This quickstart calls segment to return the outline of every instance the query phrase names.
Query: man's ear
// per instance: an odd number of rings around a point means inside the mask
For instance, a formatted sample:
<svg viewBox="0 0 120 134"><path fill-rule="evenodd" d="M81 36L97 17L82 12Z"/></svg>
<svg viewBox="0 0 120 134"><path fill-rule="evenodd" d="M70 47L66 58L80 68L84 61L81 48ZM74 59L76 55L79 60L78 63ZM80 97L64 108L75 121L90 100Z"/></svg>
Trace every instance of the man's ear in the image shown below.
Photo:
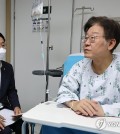
<svg viewBox="0 0 120 134"><path fill-rule="evenodd" d="M116 40L115 39L111 39L110 41L109 39L109 43L108 50L112 50L115 46L116 44Z"/></svg>

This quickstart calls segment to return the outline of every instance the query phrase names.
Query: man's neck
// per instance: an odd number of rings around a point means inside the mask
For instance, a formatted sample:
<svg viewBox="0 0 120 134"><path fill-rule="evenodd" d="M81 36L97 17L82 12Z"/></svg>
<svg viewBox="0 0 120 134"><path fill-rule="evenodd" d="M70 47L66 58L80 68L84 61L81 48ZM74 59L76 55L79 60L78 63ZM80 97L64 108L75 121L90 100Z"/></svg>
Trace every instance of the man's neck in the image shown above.
<svg viewBox="0 0 120 134"><path fill-rule="evenodd" d="M98 74L102 74L109 66L111 63L113 59L113 55L111 55L111 56L103 58L103 59L98 60L94 60L92 61L92 65L91 65L94 72Z"/></svg>

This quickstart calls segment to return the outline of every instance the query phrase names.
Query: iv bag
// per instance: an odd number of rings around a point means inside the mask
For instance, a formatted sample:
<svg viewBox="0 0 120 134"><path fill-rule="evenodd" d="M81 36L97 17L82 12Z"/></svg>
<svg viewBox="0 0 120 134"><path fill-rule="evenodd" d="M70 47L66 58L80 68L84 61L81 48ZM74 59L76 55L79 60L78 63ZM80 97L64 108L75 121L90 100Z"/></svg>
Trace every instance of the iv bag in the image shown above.
<svg viewBox="0 0 120 134"><path fill-rule="evenodd" d="M40 18L42 16L43 12L43 0L34 0L32 8L32 11L31 16L33 20L36 19Z"/></svg>

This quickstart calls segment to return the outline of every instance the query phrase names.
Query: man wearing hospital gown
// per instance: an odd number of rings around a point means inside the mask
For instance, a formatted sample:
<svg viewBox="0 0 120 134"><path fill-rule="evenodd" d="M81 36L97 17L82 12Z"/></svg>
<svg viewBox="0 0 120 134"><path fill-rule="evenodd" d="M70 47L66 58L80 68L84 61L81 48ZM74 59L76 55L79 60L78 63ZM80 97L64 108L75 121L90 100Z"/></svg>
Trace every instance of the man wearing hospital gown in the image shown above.
<svg viewBox="0 0 120 134"><path fill-rule="evenodd" d="M83 46L84 54L84 59L76 63L72 68L64 77L62 81L62 83L59 89L57 97L57 101L60 105L60 103L64 104L73 110L76 114L90 117L99 116L99 117L104 116L114 116L119 117L120 115L120 56L113 54L113 52L116 48L120 42L120 24L117 22L107 17L103 16L96 16L98 17L92 16L87 22L84 27L84 31L85 35L83 39L84 48ZM84 132L84 133L78 130L75 130L67 128L57 128L53 127L43 126L41 130L41 134L47 134L47 131L52 132L52 134L61 134L63 133L68 134L72 133L73 134L78 134L80 133L85 134L90 132Z"/></svg>

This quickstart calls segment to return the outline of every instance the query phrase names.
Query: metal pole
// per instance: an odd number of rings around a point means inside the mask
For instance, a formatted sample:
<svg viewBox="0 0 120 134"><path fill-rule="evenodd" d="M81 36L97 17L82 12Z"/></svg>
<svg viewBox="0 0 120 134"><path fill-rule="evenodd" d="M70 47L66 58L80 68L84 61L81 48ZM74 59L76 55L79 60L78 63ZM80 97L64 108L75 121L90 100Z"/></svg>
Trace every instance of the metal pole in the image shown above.
<svg viewBox="0 0 120 134"><path fill-rule="evenodd" d="M47 39L47 53L46 66L46 71L50 70L49 69L49 47L50 33L50 12L51 0L48 0L48 26ZM48 96L49 92L48 88L49 76L50 75L46 74L46 90L45 97L45 101L48 101Z"/></svg>
<svg viewBox="0 0 120 134"><path fill-rule="evenodd" d="M73 33L73 27L74 15L74 5L75 1L73 0L72 1L72 13L71 26L71 31L70 44L70 55L72 52L72 45Z"/></svg>
<svg viewBox="0 0 120 134"><path fill-rule="evenodd" d="M84 11L85 7L82 7L82 17L81 21L82 19L81 24L81 31L80 44L80 53L82 50L82 41L83 31L83 27L84 15Z"/></svg>
<svg viewBox="0 0 120 134"><path fill-rule="evenodd" d="M81 21L82 19L81 24L81 30L80 43L80 53L82 50L82 40L83 32L83 28L84 16L85 13L84 12L85 9L90 9L92 11L95 9L90 7L84 7L84 6L81 8L76 8L75 11L83 9L82 10L82 17Z"/></svg>

